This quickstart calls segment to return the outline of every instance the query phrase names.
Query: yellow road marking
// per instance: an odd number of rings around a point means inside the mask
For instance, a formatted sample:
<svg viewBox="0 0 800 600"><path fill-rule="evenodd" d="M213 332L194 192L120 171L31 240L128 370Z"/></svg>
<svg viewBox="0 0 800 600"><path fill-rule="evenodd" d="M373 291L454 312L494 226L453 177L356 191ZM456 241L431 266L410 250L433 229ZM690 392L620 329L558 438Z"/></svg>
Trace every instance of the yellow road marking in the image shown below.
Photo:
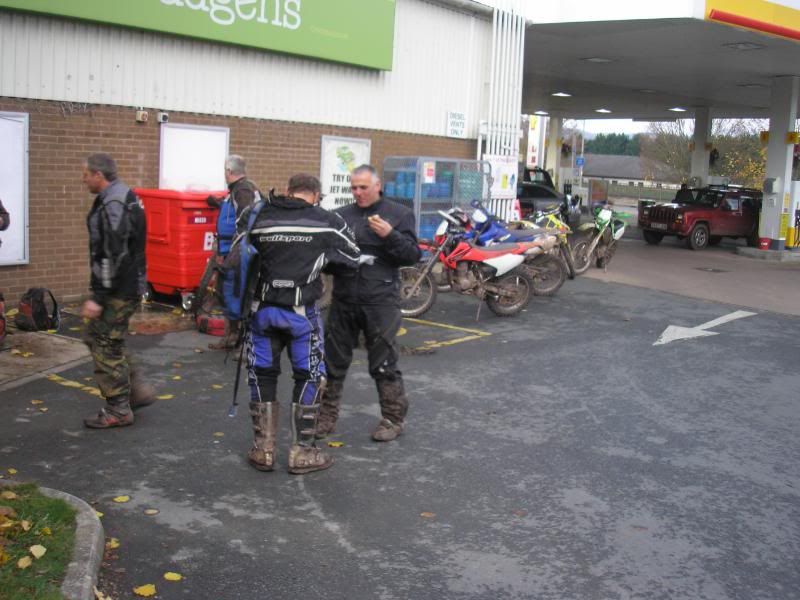
<svg viewBox="0 0 800 600"><path fill-rule="evenodd" d="M470 341L482 338L492 334L488 334L484 335L475 335L467 336L460 338L439 342L428 342L424 343L422 347L418 348L419 350L436 348L449 346L464 342Z"/></svg>
<svg viewBox="0 0 800 600"><path fill-rule="evenodd" d="M66 379L54 374L49 374L47 379L62 386L80 390L95 396L101 397L101 393L98 388L82 384L82 383Z"/></svg>
<svg viewBox="0 0 800 600"><path fill-rule="evenodd" d="M492 334L488 332L451 325L419 319L411 318L407 318L404 320L411 322L431 326L464 332L472 334L478 337L482 337L491 336Z"/></svg>

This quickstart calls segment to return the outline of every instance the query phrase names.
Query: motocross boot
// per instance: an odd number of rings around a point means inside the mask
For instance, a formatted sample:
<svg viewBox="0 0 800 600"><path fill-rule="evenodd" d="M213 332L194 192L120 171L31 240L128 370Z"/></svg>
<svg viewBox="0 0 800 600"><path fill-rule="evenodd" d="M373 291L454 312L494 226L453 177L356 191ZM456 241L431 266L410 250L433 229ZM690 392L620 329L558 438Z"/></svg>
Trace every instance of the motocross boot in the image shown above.
<svg viewBox="0 0 800 600"><path fill-rule="evenodd" d="M133 363L130 367L130 394L129 399L131 409L134 411L152 404L157 400L155 389L150 384L145 381L141 372Z"/></svg>
<svg viewBox="0 0 800 600"><path fill-rule="evenodd" d="M130 404L129 399L127 395L114 396L116 397L107 398L107 405L98 412L96 416L84 419L84 424L87 428L98 429L103 429L129 426L134 423L134 416Z"/></svg>
<svg viewBox="0 0 800 600"><path fill-rule="evenodd" d="M372 434L373 440L383 442L392 441L402 434L404 427L404 421L409 405L402 379L399 375L393 380L385 379L375 380L379 396L382 418Z"/></svg>
<svg viewBox="0 0 800 600"><path fill-rule="evenodd" d="M239 330L240 322L238 321L230 320L226 318L225 321L225 334L218 342L210 343L208 344L208 348L214 350L231 350L237 347L237 343L239 335Z"/></svg>
<svg viewBox="0 0 800 600"><path fill-rule="evenodd" d="M275 402L250 402L250 408L254 437L253 445L247 454L248 462L256 469L262 471L273 471L276 457L276 441L279 418L279 404Z"/></svg>
<svg viewBox="0 0 800 600"><path fill-rule="evenodd" d="M343 381L328 379L321 400L321 405L316 427L316 438L321 439L334 432L338 418L340 404L343 392Z"/></svg>
<svg viewBox="0 0 800 600"><path fill-rule="evenodd" d="M333 458L316 447L315 442L315 437L319 408L319 404L304 405L299 403L292 403L292 444L290 448L288 460L288 471L292 474L304 474L329 468L333 463Z"/></svg>

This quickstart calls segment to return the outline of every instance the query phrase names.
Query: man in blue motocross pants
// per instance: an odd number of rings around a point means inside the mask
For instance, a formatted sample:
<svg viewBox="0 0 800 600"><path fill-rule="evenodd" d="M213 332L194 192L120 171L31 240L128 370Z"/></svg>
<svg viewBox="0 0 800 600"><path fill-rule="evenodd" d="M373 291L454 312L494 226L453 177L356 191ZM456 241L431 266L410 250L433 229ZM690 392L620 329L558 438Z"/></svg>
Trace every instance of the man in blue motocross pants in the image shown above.
<svg viewBox="0 0 800 600"><path fill-rule="evenodd" d="M251 318L247 340L248 378L251 393L250 410L253 423L254 443L248 454L248 462L258 470L271 471L275 468L279 405L276 398L281 353L286 347L291 360L294 383L292 399L292 442L288 457L289 473L301 474L328 468L334 461L315 446L316 423L319 411L319 399L325 384L322 320L316 304L322 294L322 282L320 278L323 268L356 269L361 256L352 232L341 217L316 206L320 196L320 181L311 175L299 174L290 178L286 197L270 193L267 204L261 208L250 232L250 239L260 254L259 281L254 294L259 307Z"/></svg>

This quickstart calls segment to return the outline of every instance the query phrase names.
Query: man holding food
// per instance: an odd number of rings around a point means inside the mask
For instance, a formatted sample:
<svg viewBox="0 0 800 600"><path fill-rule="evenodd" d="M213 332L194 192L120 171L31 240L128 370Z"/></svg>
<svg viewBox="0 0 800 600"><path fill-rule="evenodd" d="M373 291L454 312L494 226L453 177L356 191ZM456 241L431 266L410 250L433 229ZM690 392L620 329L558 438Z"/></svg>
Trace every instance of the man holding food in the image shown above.
<svg viewBox="0 0 800 600"><path fill-rule="evenodd" d="M421 257L415 232L415 220L412 210L381 197L381 179L372 165L360 165L351 172L351 188L355 203L336 210L354 233L362 254L362 263L358 270L334 270L333 298L325 330L325 357L328 379L321 403L321 411L317 425L317 437L324 437L335 430L346 375L361 331L365 336L370 376L376 381L382 418L371 435L375 441L392 441L403 432L408 405L401 373L398 368L398 352L395 340L401 321L399 302L399 267L415 265Z"/></svg>

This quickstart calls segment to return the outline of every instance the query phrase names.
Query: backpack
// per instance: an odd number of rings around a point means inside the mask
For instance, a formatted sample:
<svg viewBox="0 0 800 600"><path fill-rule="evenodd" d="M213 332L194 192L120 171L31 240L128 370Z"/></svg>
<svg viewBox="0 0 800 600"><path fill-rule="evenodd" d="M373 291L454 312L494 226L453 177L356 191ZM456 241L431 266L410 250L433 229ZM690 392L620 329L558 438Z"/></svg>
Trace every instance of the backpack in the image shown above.
<svg viewBox="0 0 800 600"><path fill-rule="evenodd" d="M5 339L7 331L7 323L5 315L5 304L4 297L2 293L0 293L0 346L1 348Z"/></svg>
<svg viewBox="0 0 800 600"><path fill-rule="evenodd" d="M234 199L230 195L221 203L216 225L218 245L218 253L224 257L230 252L236 232L237 212L237 205Z"/></svg>
<svg viewBox="0 0 800 600"><path fill-rule="evenodd" d="M226 316L231 320L243 320L249 316L260 265L260 258L257 250L251 241L250 234L259 214L266 203L257 192L255 201L249 212L246 230L235 239L227 256L223 268L222 294L224 301Z"/></svg>
<svg viewBox="0 0 800 600"><path fill-rule="evenodd" d="M60 317L59 306L51 291L46 288L30 288L23 295L18 304L18 312L15 318L15 323L18 329L29 331L39 331L58 330L60 326ZM48 294L52 304L52 310L48 311L46 296Z"/></svg>
<svg viewBox="0 0 800 600"><path fill-rule="evenodd" d="M126 200L110 200L123 205L122 217L116 229L113 228L107 210L107 205L102 203L98 210L102 240L104 258L101 259L101 284L107 288L114 287L120 274L120 268L125 261L130 259L130 250L131 238L135 236L141 222L145 220L144 211L138 197L133 201L129 201L126 196ZM117 256L115 260L107 257Z"/></svg>

